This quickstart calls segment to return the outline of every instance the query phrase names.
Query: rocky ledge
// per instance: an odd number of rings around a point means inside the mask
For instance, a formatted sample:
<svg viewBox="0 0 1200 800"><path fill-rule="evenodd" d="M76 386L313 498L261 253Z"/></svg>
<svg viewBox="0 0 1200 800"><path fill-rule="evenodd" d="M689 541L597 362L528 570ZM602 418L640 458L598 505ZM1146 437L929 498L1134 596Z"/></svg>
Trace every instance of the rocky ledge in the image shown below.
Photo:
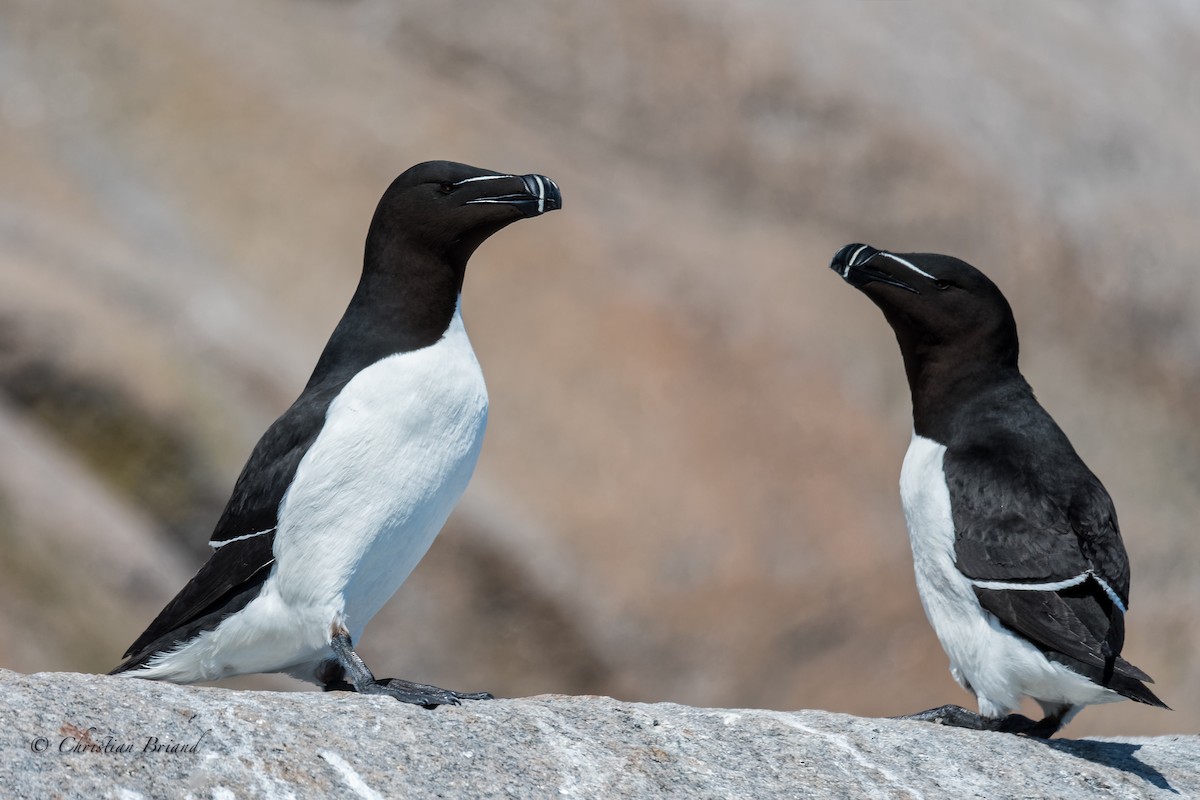
<svg viewBox="0 0 1200 800"><path fill-rule="evenodd" d="M473 703L429 711L383 699L341 694L230 691L70 673L21 674L0 670L0 783L6 795L25 797L203 798L278 797L395 798L414 797L656 797L1113 798L1200 797L1200 736L1036 741L1008 735L947 729L932 725L810 711L731 710L620 702L609 698L549 696Z"/></svg>

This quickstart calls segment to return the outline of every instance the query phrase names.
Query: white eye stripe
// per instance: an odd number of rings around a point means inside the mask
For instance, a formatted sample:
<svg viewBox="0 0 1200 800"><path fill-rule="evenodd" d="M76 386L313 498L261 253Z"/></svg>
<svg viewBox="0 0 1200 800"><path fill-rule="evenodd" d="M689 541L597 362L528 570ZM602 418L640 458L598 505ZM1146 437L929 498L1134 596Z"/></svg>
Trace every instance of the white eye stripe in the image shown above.
<svg viewBox="0 0 1200 800"><path fill-rule="evenodd" d="M972 585L983 589L1017 591L1056 591L1081 584L1089 578L1094 579L1123 614L1127 611L1126 606L1108 584L1100 577L1089 571L1065 580L1040 584L1018 583L1001 581L971 580Z"/></svg>
<svg viewBox="0 0 1200 800"><path fill-rule="evenodd" d="M938 280L934 276L922 270L911 263L899 257L887 252L880 251L877 255L883 257L893 260L901 264L920 275L931 280Z"/></svg>
<svg viewBox="0 0 1200 800"><path fill-rule="evenodd" d="M457 186L471 182L491 180L498 180L516 177L511 175L486 175L484 176L478 176L465 179L456 182L451 185Z"/></svg>

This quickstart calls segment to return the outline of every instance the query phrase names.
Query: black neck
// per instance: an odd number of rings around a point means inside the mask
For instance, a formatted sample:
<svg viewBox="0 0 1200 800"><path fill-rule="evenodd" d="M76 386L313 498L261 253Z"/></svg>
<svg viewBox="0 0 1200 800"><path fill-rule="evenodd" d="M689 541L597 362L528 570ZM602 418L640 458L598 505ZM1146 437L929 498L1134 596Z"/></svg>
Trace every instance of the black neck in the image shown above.
<svg viewBox="0 0 1200 800"><path fill-rule="evenodd" d="M972 399L990 394L993 387L1021 385L1029 389L1018 369L1019 341L1011 315L1002 315L988 322L981 321L972 331L961 330L951 339L933 332L928 326L918 325L889 307L882 308L896 336L903 358L912 399L914 430L919 434L943 443L948 441L945 426Z"/></svg>
<svg viewBox="0 0 1200 800"><path fill-rule="evenodd" d="M944 358L929 358L916 365L905 359L912 399L914 432L944 444L949 442L960 411L973 402L1002 404L1010 401L1003 399L1013 392L1020 394L1031 394L1031 390L1015 364L983 360L966 363L954 362L951 355Z"/></svg>
<svg viewBox="0 0 1200 800"><path fill-rule="evenodd" d="M377 244L377 238L369 236L361 279L345 313L336 327L317 364L309 383L311 387L331 381L343 381L367 366L390 355L420 349L436 343L446 331L452 319L462 287L466 260L448 266L446 256L411 246L400 248Z"/></svg>

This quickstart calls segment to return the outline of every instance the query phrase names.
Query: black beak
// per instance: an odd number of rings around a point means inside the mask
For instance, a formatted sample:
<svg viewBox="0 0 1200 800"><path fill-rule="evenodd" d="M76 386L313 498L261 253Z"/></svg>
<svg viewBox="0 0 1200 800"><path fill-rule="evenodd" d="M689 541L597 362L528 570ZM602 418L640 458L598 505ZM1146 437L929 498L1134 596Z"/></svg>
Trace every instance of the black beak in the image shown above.
<svg viewBox="0 0 1200 800"><path fill-rule="evenodd" d="M561 189L549 178L543 175L531 174L520 176L510 176L521 180L524 186L524 191L514 192L479 198L467 201L466 205L486 203L511 205L516 208L526 217L534 217L553 210L562 209Z"/></svg>
<svg viewBox="0 0 1200 800"><path fill-rule="evenodd" d="M868 266L868 263L883 251L864 244L852 243L839 250L830 263L830 268L836 272L848 283L856 288L861 289L868 284L876 282L894 286L914 293L921 294L915 287L901 280L894 275L880 268Z"/></svg>

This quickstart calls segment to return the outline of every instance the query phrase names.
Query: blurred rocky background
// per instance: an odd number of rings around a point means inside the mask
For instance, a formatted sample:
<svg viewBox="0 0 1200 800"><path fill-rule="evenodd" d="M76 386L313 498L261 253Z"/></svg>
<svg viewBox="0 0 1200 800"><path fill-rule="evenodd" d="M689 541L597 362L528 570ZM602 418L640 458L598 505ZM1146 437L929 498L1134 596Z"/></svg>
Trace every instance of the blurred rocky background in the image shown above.
<svg viewBox="0 0 1200 800"><path fill-rule="evenodd" d="M845 242L954 253L983 268L1007 292L1019 321L1025 375L1115 498L1134 571L1127 657L1153 675L1171 713L1125 703L1087 710L1068 734L1194 732L1200 724L1200 268L1200 10L1183 0L1014 0L1008 3L613 0L603 3L336 0L0 2L0 666L21 671L105 671L204 558L206 537L253 442L297 394L356 283L367 222L384 187L409 164L435 157L552 176L564 190L565 210L495 236L473 258L465 292L465 317L492 393L490 427L479 469L462 505L419 569L368 630L362 650L377 672L510 696L549 692L610 694L622 699L890 715L969 698L956 687L919 606L896 484L912 422L898 349L879 312L825 267ZM304 688L275 677L234 684Z"/></svg>

